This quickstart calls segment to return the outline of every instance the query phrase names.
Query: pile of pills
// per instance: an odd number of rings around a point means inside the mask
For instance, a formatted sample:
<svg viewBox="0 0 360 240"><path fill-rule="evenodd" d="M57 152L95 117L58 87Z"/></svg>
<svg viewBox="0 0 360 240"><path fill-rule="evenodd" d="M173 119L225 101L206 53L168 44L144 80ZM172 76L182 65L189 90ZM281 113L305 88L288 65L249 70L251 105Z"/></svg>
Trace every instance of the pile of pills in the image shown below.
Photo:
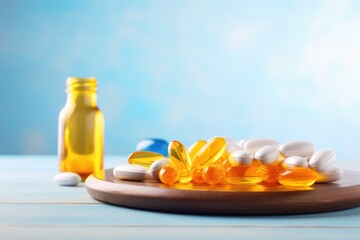
<svg viewBox="0 0 360 240"><path fill-rule="evenodd" d="M227 184L246 185L265 184L274 185L279 184L289 187L308 187L315 183L325 183L340 180L344 172L339 168L332 165L337 155L330 149L316 150L314 144L304 141L293 141L282 144L274 140L261 138L237 141L230 138L216 137L207 141L201 140L197 141L188 148L178 141L167 142L160 139L146 139L138 143L137 150L128 156L128 165L117 166L113 172L115 177L126 180L141 181L152 179L170 185L178 182L183 183L193 182L195 184ZM163 149L168 149L167 153Z"/></svg>

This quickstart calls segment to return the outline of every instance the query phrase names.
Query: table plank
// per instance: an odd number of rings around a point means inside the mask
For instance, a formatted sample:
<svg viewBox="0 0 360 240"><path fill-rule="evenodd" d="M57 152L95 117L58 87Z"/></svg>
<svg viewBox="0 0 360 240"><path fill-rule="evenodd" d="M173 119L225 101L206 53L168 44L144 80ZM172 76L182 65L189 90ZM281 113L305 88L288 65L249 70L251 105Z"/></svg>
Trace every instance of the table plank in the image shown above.
<svg viewBox="0 0 360 240"><path fill-rule="evenodd" d="M78 225L105 226L109 225L118 226L181 226L185 227L190 226L219 226L228 227L232 226L251 227L337 227L360 227L360 208L341 211L318 214L290 215L284 216L217 216L181 214L163 213L132 209L109 205L85 204L0 204L0 225Z"/></svg>
<svg viewBox="0 0 360 240"><path fill-rule="evenodd" d="M145 234L147 239L169 239L173 240L196 239L205 239L209 240L216 239L240 239L244 238L257 240L258 239L276 240L283 239L304 240L302 239L317 240L321 239L334 240L342 239L355 240L359 240L360 229L348 228L275 228L253 227L215 227L207 228L195 226L193 227L136 227L102 226L93 226L89 227L77 226L9 226L0 226L0 230L1 236L5 239L24 239L28 240L49 239L55 240L72 239L85 239L89 240L108 239L145 239Z"/></svg>

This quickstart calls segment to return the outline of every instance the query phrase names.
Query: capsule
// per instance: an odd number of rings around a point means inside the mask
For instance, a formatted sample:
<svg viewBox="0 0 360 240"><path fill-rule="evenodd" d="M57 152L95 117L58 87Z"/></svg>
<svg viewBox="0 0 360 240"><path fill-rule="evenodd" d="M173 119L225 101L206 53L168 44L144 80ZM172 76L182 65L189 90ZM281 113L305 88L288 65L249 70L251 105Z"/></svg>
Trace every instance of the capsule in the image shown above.
<svg viewBox="0 0 360 240"><path fill-rule="evenodd" d="M201 148L206 145L207 142L203 140L199 140L197 141L189 147L188 151L191 159L195 158L194 157Z"/></svg>
<svg viewBox="0 0 360 240"><path fill-rule="evenodd" d="M265 172L260 168L256 166L241 165L237 165L231 167L227 169L225 179L228 183L239 185L253 185L262 182L265 176Z"/></svg>
<svg viewBox="0 0 360 240"><path fill-rule="evenodd" d="M192 169L201 169L206 167L210 165L220 158L225 153L226 147L226 143L224 139L220 137L216 137L208 141L207 144L202 147L197 153L194 157L192 163Z"/></svg>
<svg viewBox="0 0 360 240"><path fill-rule="evenodd" d="M180 176L178 171L173 167L169 165L166 165L162 167L159 172L159 178L162 183L169 185L176 183L178 181L179 177Z"/></svg>
<svg viewBox="0 0 360 240"><path fill-rule="evenodd" d="M172 141L169 145L168 150L170 162L171 165L176 168L176 169L179 173L179 182L184 183L190 182L192 178L191 173L191 159L189 154L185 146L181 143L177 141Z"/></svg>
<svg viewBox="0 0 360 240"><path fill-rule="evenodd" d="M315 172L309 168L298 167L296 168L290 169L282 171L278 176L278 181L283 185L289 187L308 187L314 184L316 180L317 176Z"/></svg>
<svg viewBox="0 0 360 240"><path fill-rule="evenodd" d="M136 151L138 152L134 152L128 156L128 163L130 164L134 164L139 165L145 167L149 169L152 163L166 157L163 155L155 152L143 151Z"/></svg>
<svg viewBox="0 0 360 240"><path fill-rule="evenodd" d="M214 164L204 168L202 171L202 175L204 182L211 185L220 183L224 178L225 176L225 171L224 167L218 164Z"/></svg>
<svg viewBox="0 0 360 240"><path fill-rule="evenodd" d="M197 169L193 171L192 176L192 181L198 184L202 184L205 183L205 182L202 176L202 169Z"/></svg>

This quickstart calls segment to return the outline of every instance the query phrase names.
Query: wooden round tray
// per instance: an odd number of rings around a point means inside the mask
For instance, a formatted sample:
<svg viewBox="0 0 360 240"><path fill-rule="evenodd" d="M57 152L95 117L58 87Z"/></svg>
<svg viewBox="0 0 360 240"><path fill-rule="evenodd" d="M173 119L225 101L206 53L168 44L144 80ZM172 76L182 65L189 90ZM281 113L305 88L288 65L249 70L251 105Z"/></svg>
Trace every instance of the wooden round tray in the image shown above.
<svg viewBox="0 0 360 240"><path fill-rule="evenodd" d="M209 214L234 215L270 215L293 214L322 212L346 209L360 206L360 173L352 171L345 171L343 178L335 183L323 184L316 184L307 188L290 188L278 185L273 186L265 185L246 186L236 185L214 185L176 184L170 187L158 182L149 180L142 182L125 181L117 179L113 176L112 169L102 171L98 171L87 178L85 183L88 193L95 199L106 203L128 207L157 211L167 212Z"/></svg>

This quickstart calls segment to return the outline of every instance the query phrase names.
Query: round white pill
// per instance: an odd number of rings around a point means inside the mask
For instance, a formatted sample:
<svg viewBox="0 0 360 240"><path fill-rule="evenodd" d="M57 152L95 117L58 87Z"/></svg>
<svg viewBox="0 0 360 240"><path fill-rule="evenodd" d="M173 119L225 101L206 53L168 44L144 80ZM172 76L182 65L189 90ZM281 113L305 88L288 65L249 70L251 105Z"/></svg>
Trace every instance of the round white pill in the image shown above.
<svg viewBox="0 0 360 240"><path fill-rule="evenodd" d="M329 149L321 149L323 150L316 151L311 157L309 161L309 164L311 168L315 168L317 171L321 172L330 167L335 159L336 159L336 154L333 150Z"/></svg>
<svg viewBox="0 0 360 240"><path fill-rule="evenodd" d="M63 186L74 186L78 185L81 181L81 177L77 174L72 172L61 172L63 173L58 173L54 178L55 181L58 185Z"/></svg>
<svg viewBox="0 0 360 240"><path fill-rule="evenodd" d="M304 158L297 156L287 157L283 162L283 166L286 168L290 168L301 167L307 168L308 167L308 163L305 158Z"/></svg>
<svg viewBox="0 0 360 240"><path fill-rule="evenodd" d="M113 175L118 178L121 179L125 180L138 181L142 181L147 179L148 177L148 170L144 167L137 165L130 164L128 165L122 165L118 166L113 169Z"/></svg>
<svg viewBox="0 0 360 240"><path fill-rule="evenodd" d="M343 175L343 170L337 167L333 166L329 166L328 168L321 172L317 172L317 177L316 182L319 183L324 183L333 182L341 179Z"/></svg>
<svg viewBox="0 0 360 240"><path fill-rule="evenodd" d="M236 150L230 154L229 161L232 165L250 165L252 162L254 158L253 154L246 152L242 150Z"/></svg>
<svg viewBox="0 0 360 240"><path fill-rule="evenodd" d="M305 158L312 155L313 154L315 150L315 147L312 143L304 141L291 141L280 145L279 150L282 155L286 157L295 156L299 156Z"/></svg>
<svg viewBox="0 0 360 240"><path fill-rule="evenodd" d="M162 158L152 163L149 169L149 172L150 176L153 180L160 181L159 174L160 169L165 165L169 163L169 159L167 158Z"/></svg>
<svg viewBox="0 0 360 240"><path fill-rule="evenodd" d="M278 147L280 144L276 141L272 139L262 138L257 138L255 139L251 139L246 141L244 145L244 150L253 154L254 154L262 147L267 146L271 146Z"/></svg>
<svg viewBox="0 0 360 240"><path fill-rule="evenodd" d="M280 154L278 150L278 147L274 146L263 146L257 151L255 155L255 159L258 160L264 164L270 164L276 161L278 158Z"/></svg>

